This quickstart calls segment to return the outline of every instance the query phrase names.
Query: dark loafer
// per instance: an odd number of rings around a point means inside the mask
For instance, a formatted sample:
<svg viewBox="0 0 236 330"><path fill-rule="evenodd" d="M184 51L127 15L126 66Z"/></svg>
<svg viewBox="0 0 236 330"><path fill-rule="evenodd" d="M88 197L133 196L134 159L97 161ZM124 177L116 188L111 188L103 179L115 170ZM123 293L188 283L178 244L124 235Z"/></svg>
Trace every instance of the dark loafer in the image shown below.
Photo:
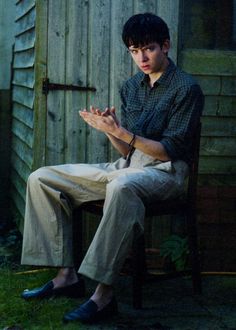
<svg viewBox="0 0 236 330"><path fill-rule="evenodd" d="M77 298L84 297L85 295L85 284L83 279L79 279L78 282L75 283L71 285L65 287L59 288L54 289L54 285L52 281L48 282L44 286L30 290L27 289L22 292L21 297L27 300L29 299L36 298L47 298L53 296L64 296L72 298Z"/></svg>
<svg viewBox="0 0 236 330"><path fill-rule="evenodd" d="M84 323L91 323L102 320L103 319L107 317L109 317L117 313L118 310L117 305L116 299L113 297L112 299L102 310L98 311L98 307L94 301L90 299L78 308L64 315L63 322L66 323L72 321L80 321Z"/></svg>

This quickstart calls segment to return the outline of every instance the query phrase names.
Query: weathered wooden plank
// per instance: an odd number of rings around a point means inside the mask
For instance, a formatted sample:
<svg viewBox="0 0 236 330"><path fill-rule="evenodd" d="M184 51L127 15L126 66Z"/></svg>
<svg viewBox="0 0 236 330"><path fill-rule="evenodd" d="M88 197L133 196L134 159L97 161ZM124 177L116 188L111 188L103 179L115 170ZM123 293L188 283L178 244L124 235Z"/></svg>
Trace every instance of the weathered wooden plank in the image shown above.
<svg viewBox="0 0 236 330"><path fill-rule="evenodd" d="M23 33L19 35L15 38L15 47L14 51L17 52L27 50L33 48L35 44L35 29L34 27L32 28L24 33Z"/></svg>
<svg viewBox="0 0 236 330"><path fill-rule="evenodd" d="M32 148L31 148L21 140L20 140L15 136L13 135L12 139L12 143L11 146L13 151L27 164L29 168L32 168L33 160L33 152Z"/></svg>
<svg viewBox="0 0 236 330"><path fill-rule="evenodd" d="M23 160L19 158L17 154L16 155L14 151L12 152L11 161L11 165L12 167L18 174L24 182L27 182L27 180L31 172L30 168L28 167L26 163L22 161Z"/></svg>
<svg viewBox="0 0 236 330"><path fill-rule="evenodd" d="M182 51L179 55L179 63L182 68L186 71L192 74L196 75L219 76L236 76L236 56L235 52L231 51L214 50L192 49L187 49Z"/></svg>
<svg viewBox="0 0 236 330"><path fill-rule="evenodd" d="M200 157L199 166L199 173L204 174L222 174L227 175L236 174L236 158L230 157L225 157L227 156L221 157L206 156L202 156Z"/></svg>
<svg viewBox="0 0 236 330"><path fill-rule="evenodd" d="M236 117L218 117L220 118L214 117L202 117L202 130L201 135L204 136L226 137L235 137L236 135Z"/></svg>
<svg viewBox="0 0 236 330"><path fill-rule="evenodd" d="M236 76L232 77L222 77L222 87L221 94L226 95L232 96L236 96ZM236 63L236 58L235 61ZM235 65L236 67L236 64Z"/></svg>
<svg viewBox="0 0 236 330"><path fill-rule="evenodd" d="M18 119L16 120L20 121L30 128L33 129L33 118L34 114L32 110L32 109L27 108L20 104L16 103L14 103L14 105L12 113L13 118Z"/></svg>
<svg viewBox="0 0 236 330"><path fill-rule="evenodd" d="M100 108L103 110L108 104L109 100L109 79L110 63L108 47L109 47L110 33L110 2L101 0L94 0L89 8L89 52L88 65L89 69L88 76L88 84L92 86L94 84L97 89L97 93L88 93L88 104L90 104ZM106 136L102 133L88 127L87 152L88 157L87 158L88 162L102 162L107 160L108 156L108 144Z"/></svg>
<svg viewBox="0 0 236 330"><path fill-rule="evenodd" d="M135 14L149 12L155 13L157 8L156 9L157 3L159 1L153 0L135 0L134 3L134 7L133 14Z"/></svg>
<svg viewBox="0 0 236 330"><path fill-rule="evenodd" d="M33 28L34 26L35 28L36 11L34 6L28 13L28 14L24 16L20 19L17 21L16 28L16 36L23 33L28 30Z"/></svg>
<svg viewBox="0 0 236 330"><path fill-rule="evenodd" d="M34 160L33 169L40 167L45 165L46 141L46 122L47 114L46 101L47 97L42 92L42 80L46 77L47 69L47 17L48 1L46 0L36 1L36 9L37 13L36 24L36 32L37 38L35 46L35 77L36 77L34 89L35 87L34 114Z"/></svg>
<svg viewBox="0 0 236 330"><path fill-rule="evenodd" d="M229 174L199 174L198 179L198 184L204 186L228 186L228 187L236 185L236 174L231 173Z"/></svg>
<svg viewBox="0 0 236 330"><path fill-rule="evenodd" d="M12 170L11 176L12 180L12 183L20 196L25 203L26 197L26 186L25 182L19 175L15 170Z"/></svg>
<svg viewBox="0 0 236 330"><path fill-rule="evenodd" d="M33 89L34 88L35 78L34 69L32 68L29 68L25 69L15 69L14 72L14 78L12 82L15 85L26 87Z"/></svg>
<svg viewBox="0 0 236 330"><path fill-rule="evenodd" d="M88 85L87 78L87 66L88 44L87 34L88 30L88 7L89 3L85 0L72 0L67 3L67 17L68 33L66 37L66 83L71 84L84 86ZM77 92L67 92L65 95L66 106L65 115L65 161L74 163L77 162L86 162L86 134L87 126L83 120L79 116L78 111L87 107L87 92L75 91Z"/></svg>
<svg viewBox="0 0 236 330"><path fill-rule="evenodd" d="M228 156L232 157L236 156L236 138L234 137L202 137L201 140L200 154L203 156Z"/></svg>
<svg viewBox="0 0 236 330"><path fill-rule="evenodd" d="M206 116L223 116L227 117L227 116L231 117L235 117L236 115L236 110L235 112L236 106L236 97L230 97L222 95L220 96L205 96L205 104L203 114Z"/></svg>
<svg viewBox="0 0 236 330"><path fill-rule="evenodd" d="M14 69L21 68L28 68L33 67L35 59L35 57L34 48L19 52L15 52L14 56L14 60L13 67Z"/></svg>
<svg viewBox="0 0 236 330"><path fill-rule="evenodd" d="M17 137L23 141L31 148L32 148L33 144L33 131L23 123L14 119L13 118L12 125L12 133L14 133Z"/></svg>
<svg viewBox="0 0 236 330"><path fill-rule="evenodd" d="M221 77L219 76L198 76L196 75L195 77L197 81L201 87L203 91L204 95L213 95L217 96L222 94L221 91Z"/></svg>
<svg viewBox="0 0 236 330"><path fill-rule="evenodd" d="M15 27L13 23L15 15L15 10L14 1L5 0L1 0L0 3L0 61L0 89L10 90L11 67L12 55L12 46L14 43Z"/></svg>
<svg viewBox="0 0 236 330"><path fill-rule="evenodd" d="M64 84L65 82L65 55L66 17L66 2L62 0L50 0L48 10L48 77L53 82ZM54 91L48 93L47 100L47 109L48 113L47 122L47 139L46 164L58 164L64 162L64 157L65 143L64 139L65 133L64 129L65 125L65 116L64 112L65 108L65 96L63 91Z"/></svg>
<svg viewBox="0 0 236 330"><path fill-rule="evenodd" d="M15 206L15 210L17 214L17 219L13 219L16 221L17 221L17 225L20 231L23 233L23 227L25 208L25 202L19 194L13 185L11 185L11 193L13 204L13 210ZM18 218L19 216L19 220Z"/></svg>
<svg viewBox="0 0 236 330"><path fill-rule="evenodd" d="M34 91L35 90L24 87L18 86L13 86L13 95L12 97L13 101L21 104L27 107L32 109L33 108L34 100Z"/></svg>
<svg viewBox="0 0 236 330"><path fill-rule="evenodd" d="M20 2L19 2L16 7L16 22L22 17L28 13L35 5L35 1L37 0L25 0Z"/></svg>
<svg viewBox="0 0 236 330"><path fill-rule="evenodd" d="M178 39L179 15L179 0L157 0L157 14L165 20L168 26L170 31L171 47L169 54L169 55L176 64L177 62Z"/></svg>
<svg viewBox="0 0 236 330"><path fill-rule="evenodd" d="M115 106L117 115L120 116L120 108L121 104L120 95L119 91L124 81L130 77L132 70L132 61L131 57L127 52L125 45L124 45L121 37L123 26L127 20L133 13L133 7L131 1L121 0L123 1L112 1L111 14L111 21L112 23L110 28L111 33L110 42L110 85L109 106ZM113 160L117 159L119 155L113 147L109 143L109 159Z"/></svg>

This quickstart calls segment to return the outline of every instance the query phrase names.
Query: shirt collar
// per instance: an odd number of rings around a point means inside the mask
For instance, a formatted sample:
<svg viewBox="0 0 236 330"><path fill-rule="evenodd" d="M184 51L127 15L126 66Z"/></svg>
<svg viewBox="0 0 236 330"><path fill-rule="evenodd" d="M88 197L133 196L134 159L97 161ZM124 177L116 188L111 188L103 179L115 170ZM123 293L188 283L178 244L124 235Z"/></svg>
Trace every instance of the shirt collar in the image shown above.
<svg viewBox="0 0 236 330"><path fill-rule="evenodd" d="M154 87L160 85L169 85L170 80L171 80L174 73L176 69L176 66L173 61L169 58L168 57L169 63L169 64L166 70L165 71L157 81L155 81L154 86ZM147 85L149 82L149 78L148 74L144 74L143 72L143 76L141 80L141 85Z"/></svg>

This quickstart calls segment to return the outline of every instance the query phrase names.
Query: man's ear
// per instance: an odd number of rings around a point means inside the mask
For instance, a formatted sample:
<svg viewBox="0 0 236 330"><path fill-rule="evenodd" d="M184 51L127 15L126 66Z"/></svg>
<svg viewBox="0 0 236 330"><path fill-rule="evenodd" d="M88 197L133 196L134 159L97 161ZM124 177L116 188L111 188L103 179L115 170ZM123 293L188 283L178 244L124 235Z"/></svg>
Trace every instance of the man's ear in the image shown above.
<svg viewBox="0 0 236 330"><path fill-rule="evenodd" d="M166 39L163 43L162 47L162 51L167 55L169 51L170 47L170 40Z"/></svg>

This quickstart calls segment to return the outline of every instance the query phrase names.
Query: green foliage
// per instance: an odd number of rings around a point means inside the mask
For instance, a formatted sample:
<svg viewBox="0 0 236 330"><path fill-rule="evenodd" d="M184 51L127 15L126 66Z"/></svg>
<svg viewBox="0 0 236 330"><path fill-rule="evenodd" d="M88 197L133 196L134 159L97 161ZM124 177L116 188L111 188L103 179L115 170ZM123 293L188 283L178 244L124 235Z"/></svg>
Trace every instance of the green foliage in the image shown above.
<svg viewBox="0 0 236 330"><path fill-rule="evenodd" d="M162 242L160 249L160 255L164 257L169 257L171 261L174 264L177 271L181 271L186 269L187 262L189 251L187 238L182 238L176 235L170 235L166 240Z"/></svg>

